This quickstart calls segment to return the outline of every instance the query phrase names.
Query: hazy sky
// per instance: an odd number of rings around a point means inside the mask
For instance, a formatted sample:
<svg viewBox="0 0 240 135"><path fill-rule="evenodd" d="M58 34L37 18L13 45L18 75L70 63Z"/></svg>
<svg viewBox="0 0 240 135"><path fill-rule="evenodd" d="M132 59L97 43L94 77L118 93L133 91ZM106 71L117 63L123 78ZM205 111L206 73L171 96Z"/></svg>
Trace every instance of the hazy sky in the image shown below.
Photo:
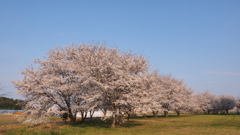
<svg viewBox="0 0 240 135"><path fill-rule="evenodd" d="M0 0L0 82L4 88L5 92L12 92L8 97L15 98L22 98L16 94L16 89L11 82L22 78L23 77L19 72L24 70L24 67L29 66L35 58L42 58L48 51L56 46L61 46L68 45L72 42L78 43L99 42L104 42L107 46L114 47L127 51L131 50L138 54L142 54L149 59L154 69L158 69L160 73L166 75L170 74L179 79L184 79L186 84L190 87L194 89L196 93L201 92L208 91L216 95L229 94L236 97L240 96L240 0L70 0Z"/></svg>

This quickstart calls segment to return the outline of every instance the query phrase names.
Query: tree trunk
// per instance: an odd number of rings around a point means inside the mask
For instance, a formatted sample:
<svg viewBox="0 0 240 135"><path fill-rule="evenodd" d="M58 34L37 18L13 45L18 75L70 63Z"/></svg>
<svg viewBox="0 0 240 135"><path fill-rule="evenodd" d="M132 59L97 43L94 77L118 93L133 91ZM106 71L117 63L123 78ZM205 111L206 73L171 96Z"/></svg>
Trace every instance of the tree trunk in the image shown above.
<svg viewBox="0 0 240 135"><path fill-rule="evenodd" d="M147 119L146 118L146 113L144 113L143 118Z"/></svg>
<svg viewBox="0 0 240 135"><path fill-rule="evenodd" d="M167 117L168 117L168 111L164 111L164 116Z"/></svg>
<svg viewBox="0 0 240 135"><path fill-rule="evenodd" d="M124 119L123 114L119 114L117 122L118 121L117 125L118 124L120 125L124 123L124 121L123 117Z"/></svg>
<svg viewBox="0 0 240 135"><path fill-rule="evenodd" d="M228 116L228 112L229 112L226 108L226 113Z"/></svg>
<svg viewBox="0 0 240 135"><path fill-rule="evenodd" d="M117 116L119 115L119 111L115 105L114 103L112 106L113 111L112 116L112 123L111 127L114 128L115 128L117 119L118 117Z"/></svg>
<svg viewBox="0 0 240 135"><path fill-rule="evenodd" d="M73 120L73 116L71 112L69 112L69 118L72 123Z"/></svg>
<svg viewBox="0 0 240 135"><path fill-rule="evenodd" d="M102 111L104 115L101 119L103 121L104 121L108 118L106 116L107 112L107 109L103 109Z"/></svg>
<svg viewBox="0 0 240 135"><path fill-rule="evenodd" d="M84 116L83 111L79 112L81 113L81 120L83 123L84 120Z"/></svg>
<svg viewBox="0 0 240 135"><path fill-rule="evenodd" d="M77 118L76 120L77 116L77 112L73 115L74 117L74 121L72 122L76 122Z"/></svg>
<svg viewBox="0 0 240 135"><path fill-rule="evenodd" d="M95 111L93 110L91 110L90 113L90 119L92 120L93 115Z"/></svg>
<svg viewBox="0 0 240 135"><path fill-rule="evenodd" d="M115 128L116 120L116 116L115 112L113 112L112 119L113 119L112 122L111 128Z"/></svg>
<svg viewBox="0 0 240 135"><path fill-rule="evenodd" d="M105 108L103 111L104 117L106 117L107 111Z"/></svg>
<svg viewBox="0 0 240 135"><path fill-rule="evenodd" d="M84 122L85 122L87 114L87 112L83 111L81 111L81 117L82 117L81 121Z"/></svg>
<svg viewBox="0 0 240 135"><path fill-rule="evenodd" d="M207 114L209 115L210 114L210 110L208 110Z"/></svg>
<svg viewBox="0 0 240 135"><path fill-rule="evenodd" d="M84 117L86 121L87 113L89 112L85 111L85 116Z"/></svg>
<svg viewBox="0 0 240 135"><path fill-rule="evenodd" d="M128 122L130 118L130 113L126 114L128 115L127 120Z"/></svg>
<svg viewBox="0 0 240 135"><path fill-rule="evenodd" d="M154 118L157 118L158 112L159 111L152 111L152 112L154 116Z"/></svg>
<svg viewBox="0 0 240 135"><path fill-rule="evenodd" d="M76 122L76 116L75 118L71 111L70 109L69 113L69 117L71 122L74 123Z"/></svg>
<svg viewBox="0 0 240 135"><path fill-rule="evenodd" d="M175 110L178 116L180 116L180 111L176 110Z"/></svg>

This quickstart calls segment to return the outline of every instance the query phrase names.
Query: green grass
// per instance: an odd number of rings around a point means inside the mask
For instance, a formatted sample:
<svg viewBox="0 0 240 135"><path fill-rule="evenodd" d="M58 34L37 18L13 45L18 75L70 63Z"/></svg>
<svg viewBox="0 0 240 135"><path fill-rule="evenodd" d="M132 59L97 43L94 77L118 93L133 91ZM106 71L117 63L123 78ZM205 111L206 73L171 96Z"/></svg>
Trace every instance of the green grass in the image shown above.
<svg viewBox="0 0 240 135"><path fill-rule="evenodd" d="M130 122L127 122L121 126L117 126L116 128L110 128L110 120L103 122L99 120L89 121L84 122L86 123L66 124L59 124L47 123L41 124L37 126L29 128L23 128L6 132L4 134L11 135L71 135L79 135L83 134L92 135L129 135L133 134L144 135L154 135L152 134L161 135L190 135L200 134L229 135L240 135L240 115L184 115L179 117L177 116L171 116L166 118L164 117L158 117L157 119L151 118L140 118L130 119Z"/></svg>

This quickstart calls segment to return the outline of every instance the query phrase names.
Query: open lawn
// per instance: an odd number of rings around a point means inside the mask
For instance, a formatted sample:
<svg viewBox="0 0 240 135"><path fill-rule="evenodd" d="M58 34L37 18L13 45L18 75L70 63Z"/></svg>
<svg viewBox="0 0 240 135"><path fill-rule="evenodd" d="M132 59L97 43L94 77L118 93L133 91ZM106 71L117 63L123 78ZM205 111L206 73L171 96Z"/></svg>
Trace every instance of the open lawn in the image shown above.
<svg viewBox="0 0 240 135"><path fill-rule="evenodd" d="M57 123L44 123L34 126L30 126L30 124L25 124L3 125L0 123L0 133L10 135L45 135L43 134L50 135L76 135L81 134L96 135L106 135L104 134L113 135L129 135L133 134L142 135L150 135L154 134L159 135L179 135L202 134L207 135L211 134L218 135L240 135L240 115L183 115L181 116L159 117L155 119L151 117L145 119L143 118L138 118L130 119L130 122L127 122L121 126L117 126L115 129L110 128L110 121L103 122L99 120L92 120L94 121L89 120L84 123L69 124ZM2 115L0 115L0 122L3 119ZM1 132L7 129L11 131ZM12 126L14 130L10 130ZM8 119L13 119L12 117Z"/></svg>

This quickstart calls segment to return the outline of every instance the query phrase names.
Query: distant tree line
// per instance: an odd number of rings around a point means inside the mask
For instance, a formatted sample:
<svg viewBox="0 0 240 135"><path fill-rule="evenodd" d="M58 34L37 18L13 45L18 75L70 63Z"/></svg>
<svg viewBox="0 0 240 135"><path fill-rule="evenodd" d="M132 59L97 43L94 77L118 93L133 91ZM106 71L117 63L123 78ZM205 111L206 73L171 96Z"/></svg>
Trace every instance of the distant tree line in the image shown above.
<svg viewBox="0 0 240 135"><path fill-rule="evenodd" d="M0 97L0 109L3 110L3 109L6 110L4 109L13 110L21 110L24 108L22 107L24 106L20 105L17 104L23 100L9 98L5 97Z"/></svg>

